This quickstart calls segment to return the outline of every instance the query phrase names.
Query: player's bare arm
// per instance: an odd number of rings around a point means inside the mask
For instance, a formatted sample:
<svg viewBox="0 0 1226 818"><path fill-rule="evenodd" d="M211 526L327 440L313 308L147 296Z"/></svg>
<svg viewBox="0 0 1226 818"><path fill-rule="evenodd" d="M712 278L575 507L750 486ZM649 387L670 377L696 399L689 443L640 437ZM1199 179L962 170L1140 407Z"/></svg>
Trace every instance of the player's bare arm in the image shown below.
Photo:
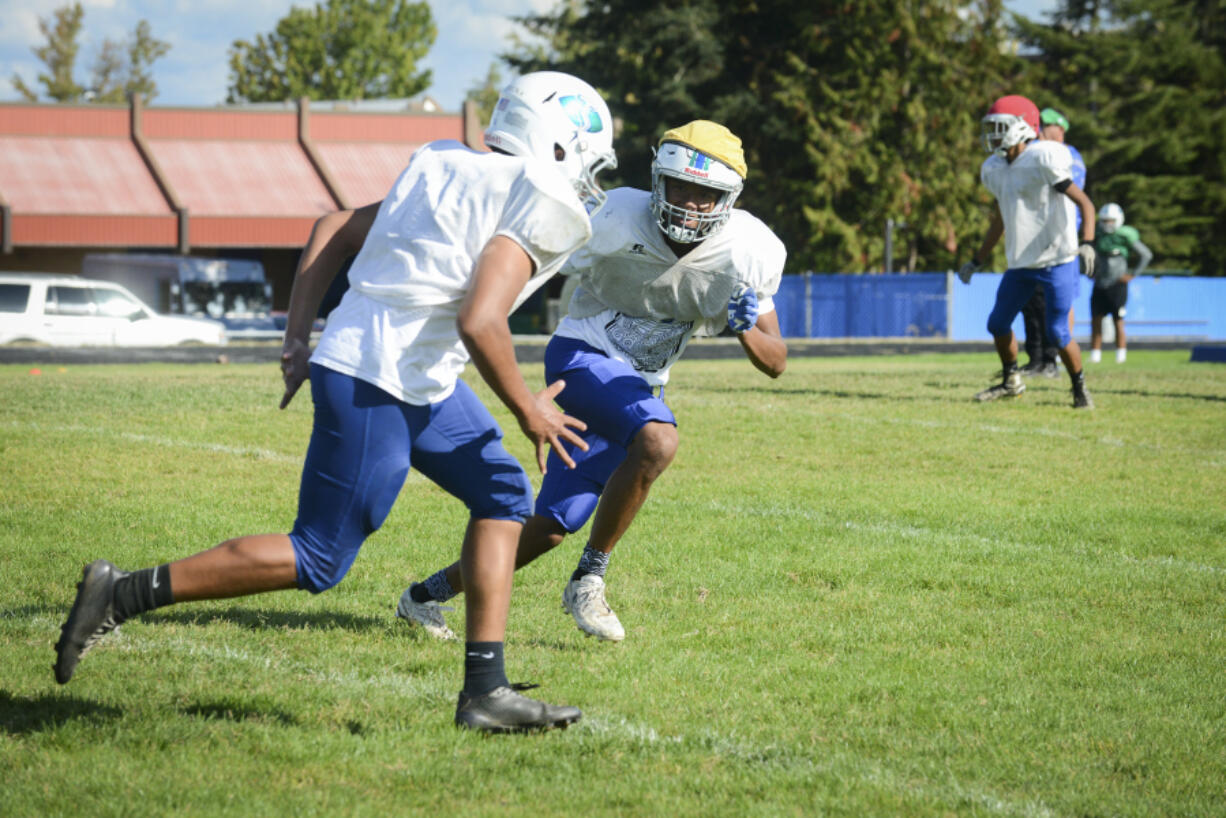
<svg viewBox="0 0 1226 818"><path fill-rule="evenodd" d="M299 262L291 294L281 360L285 391L280 403L280 409L285 409L308 376L309 342L311 329L324 295L346 260L360 250L381 203L377 202L358 209L330 213L317 220Z"/></svg>
<svg viewBox="0 0 1226 818"><path fill-rule="evenodd" d="M978 260L980 264L986 263L992 251L1004 233L1004 221L998 204L992 212L988 230L974 258Z"/></svg>
<svg viewBox="0 0 1226 818"><path fill-rule="evenodd" d="M778 378L785 371L787 358L787 346L782 336L776 311L772 311L759 316L754 327L747 332L738 334L737 337L749 359L757 369L772 378Z"/></svg>
<svg viewBox="0 0 1226 818"><path fill-rule="evenodd" d="M979 271L986 262L992 250L1003 234L1003 219L998 204L993 210L988 230L978 250L973 254L971 259L964 263L958 272L960 280L968 285L974 273Z"/></svg>
<svg viewBox="0 0 1226 818"><path fill-rule="evenodd" d="M1094 237L1096 226L1096 215L1092 203L1086 194L1071 179L1059 183L1055 186L1057 190L1070 198L1078 207L1082 216L1082 232L1078 254L1080 261L1081 272L1088 277L1093 278L1095 273L1095 260L1096 252L1094 244Z"/></svg>
<svg viewBox="0 0 1226 818"><path fill-rule="evenodd" d="M1078 208L1082 217L1081 242L1093 242L1096 228L1096 215L1093 203L1085 192L1072 181L1061 191L1071 199Z"/></svg>
<svg viewBox="0 0 1226 818"><path fill-rule="evenodd" d="M587 446L572 429L585 430L585 423L556 410L552 400L565 385L559 380L536 395L531 393L519 370L507 317L516 299L535 271L534 262L519 244L504 236L495 236L485 247L478 259L472 285L460 309L457 319L458 332L480 374L506 406L514 413L525 435L534 443L541 472L545 472L547 445L552 447L570 468L575 464L561 444L563 439L586 450Z"/></svg>

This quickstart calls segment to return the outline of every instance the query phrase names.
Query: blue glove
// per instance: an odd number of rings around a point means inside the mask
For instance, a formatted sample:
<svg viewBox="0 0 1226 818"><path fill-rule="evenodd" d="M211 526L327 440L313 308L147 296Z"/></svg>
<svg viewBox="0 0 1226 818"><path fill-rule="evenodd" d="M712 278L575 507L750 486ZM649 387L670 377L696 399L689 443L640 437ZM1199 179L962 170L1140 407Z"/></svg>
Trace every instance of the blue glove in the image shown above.
<svg viewBox="0 0 1226 818"><path fill-rule="evenodd" d="M741 334L749 331L756 323L759 313L758 300L756 294L752 288L742 284L733 293L728 304L728 326L734 333Z"/></svg>

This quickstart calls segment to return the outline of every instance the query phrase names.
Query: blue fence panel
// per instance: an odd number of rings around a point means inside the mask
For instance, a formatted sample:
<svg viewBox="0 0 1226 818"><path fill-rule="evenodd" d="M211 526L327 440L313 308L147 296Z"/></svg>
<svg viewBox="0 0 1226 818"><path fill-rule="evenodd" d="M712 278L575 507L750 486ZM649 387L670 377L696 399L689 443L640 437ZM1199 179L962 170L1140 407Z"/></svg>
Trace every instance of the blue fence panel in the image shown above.
<svg viewBox="0 0 1226 818"><path fill-rule="evenodd" d="M848 293L846 283L847 275L833 275L809 274L809 302L810 322L805 328L804 337L849 337L852 333L852 326L849 317Z"/></svg>
<svg viewBox="0 0 1226 818"><path fill-rule="evenodd" d="M998 273L980 273L964 286L953 274L931 273L864 275L806 273L784 276L775 303L784 337L850 338L863 337L942 337L957 341L991 341L986 325L1002 275ZM1131 282L1126 322L1130 337L1176 338L1226 340L1226 278L1142 277ZM1091 280L1081 278L1079 295L1074 303L1074 336L1083 343L1089 336ZM1012 325L1020 339L1024 335L1020 315Z"/></svg>
<svg viewBox="0 0 1226 818"><path fill-rule="evenodd" d="M968 284L963 284L954 276L950 276L951 296L952 302L950 336L951 340L966 341L992 340L986 328L988 316L994 305L996 293L1003 275L996 273L980 273L973 276ZM1020 316L1014 320L1013 331L1020 338L1024 337L1023 323Z"/></svg>
<svg viewBox="0 0 1226 818"><path fill-rule="evenodd" d="M1226 339L1226 278L1142 277L1130 282L1126 321L1128 337L1177 338L1217 340ZM963 285L952 277L950 339L960 341L992 340L986 328L987 318L993 305L1002 274L982 273L973 277L969 285ZM1081 342L1088 340L1090 333L1090 298L1093 282L1083 278L1080 282L1080 292L1074 303L1074 337ZM1020 338L1025 336L1020 316L1013 322L1013 331Z"/></svg>
<svg viewBox="0 0 1226 818"><path fill-rule="evenodd" d="M776 303L783 334L789 337L944 337L948 330L945 275L934 273L877 275L819 274L807 273L799 276L785 276Z"/></svg>
<svg viewBox="0 0 1226 818"><path fill-rule="evenodd" d="M856 327L852 337L944 337L947 332L947 300L944 274L917 273L888 275L848 276L849 287L855 295L849 301L849 308L855 310Z"/></svg>
<svg viewBox="0 0 1226 818"><path fill-rule="evenodd" d="M1143 276L1130 283L1125 323L1128 337L1182 337L1219 340L1226 339L1226 279L1218 278L1149 277ZM1090 318L1088 297L1079 300L1078 311L1086 319ZM1090 333L1087 319L1086 334Z"/></svg>
<svg viewBox="0 0 1226 818"><path fill-rule="evenodd" d="M806 277L801 275L786 275L782 277L779 289L774 298L774 302L783 337L806 337L805 299Z"/></svg>

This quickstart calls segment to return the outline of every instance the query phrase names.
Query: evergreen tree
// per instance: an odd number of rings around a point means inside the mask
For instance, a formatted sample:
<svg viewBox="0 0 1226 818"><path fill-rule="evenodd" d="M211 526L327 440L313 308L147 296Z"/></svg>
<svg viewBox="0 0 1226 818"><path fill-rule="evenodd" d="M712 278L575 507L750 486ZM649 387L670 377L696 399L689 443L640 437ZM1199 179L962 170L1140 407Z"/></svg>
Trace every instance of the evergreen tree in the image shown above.
<svg viewBox="0 0 1226 818"><path fill-rule="evenodd" d="M152 75L152 64L169 51L171 45L152 36L150 24L144 20L140 20L126 44L128 58L124 85L125 97L130 97L134 94L141 94L147 103L157 96L157 87Z"/></svg>
<svg viewBox="0 0 1226 818"><path fill-rule="evenodd" d="M945 269L954 265L986 227L986 196L978 184L978 122L992 98L1013 89L1006 79L1021 72L1021 63L1004 49L1000 1L908 0L866 4L821 0L800 4L787 0L695 0L682 4L648 0L607 0L598 4L573 0L551 14L519 19L546 44L506 56L521 71L553 68L579 74L602 90L624 124L617 143L623 181L646 188L652 147L664 129L698 117L722 121L744 140L750 174L741 203L769 223L789 248L789 270L863 271L882 268L885 220L906 221L904 263L914 269Z"/></svg>
<svg viewBox="0 0 1226 818"><path fill-rule="evenodd" d="M476 102L480 121L483 126L487 126L491 120L494 108L500 96L501 91L505 84L498 62L492 62L482 83L469 88L466 94L466 99Z"/></svg>
<svg viewBox="0 0 1226 818"><path fill-rule="evenodd" d="M148 101L156 95L156 87L150 70L153 63L168 52L171 45L152 36L150 24L142 19L130 37L124 43L105 39L93 63L88 87L78 84L74 78L75 67L79 49L78 39L82 28L83 10L79 2L56 9L51 20L39 19L40 30L47 40L46 45L32 50L48 68L48 72L38 75L47 96L56 102L74 102L123 103L134 93L142 93ZM38 95L16 74L12 80L13 87L29 101L37 101Z"/></svg>
<svg viewBox="0 0 1226 818"><path fill-rule="evenodd" d="M1020 19L1018 28L1023 41L1037 51L1033 75L1042 88L1035 102L1060 108L1072 122L1068 140L1082 151L1088 166L1087 188L1097 207L1114 200L1124 208L1128 222L1139 229L1145 243L1155 251L1155 269L1190 269L1201 274L1223 275L1226 239L1226 5L1210 0L1177 3L1172 0L1067 0L1047 25Z"/></svg>
<svg viewBox="0 0 1226 818"><path fill-rule="evenodd" d="M47 67L47 72L38 74L38 81L43 85L47 96L56 102L74 102L80 99L85 89L74 81L73 75L79 48L78 39L82 23L83 11L82 5L78 2L55 9L52 20L39 18L39 29L47 41L44 46L32 49L34 53ZM34 101L39 97L24 81L20 76L15 74L11 81L14 88L28 101Z"/></svg>
<svg viewBox="0 0 1226 818"><path fill-rule="evenodd" d="M142 19L126 41L118 42L108 39L104 41L93 67L91 77L92 100L101 103L124 103L135 94L140 94L147 103L157 96L157 86L152 76L151 67L154 62L169 51L170 44L152 37L150 24Z"/></svg>
<svg viewBox="0 0 1226 818"><path fill-rule="evenodd" d="M979 120L994 98L1017 90L1022 64L1004 48L999 2L968 9L964 3L895 1L869 4L827 4L827 8L809 8L805 19L795 21L803 35L793 42L785 69L777 72L773 111L764 111L773 133L774 151L803 154L807 160L794 171L771 172L782 193L775 209L803 208L803 222L797 225L794 247L806 246L817 268L838 271L883 269L883 228L888 218L908 225L897 237L903 269L947 269L967 258L986 228L990 198L978 183L978 168L985 157L979 143Z"/></svg>
<svg viewBox="0 0 1226 818"><path fill-rule="evenodd" d="M123 78L124 64L122 44L113 40L105 39L92 65L90 85L93 102L114 104L123 102L127 99L124 93Z"/></svg>
<svg viewBox="0 0 1226 818"><path fill-rule="evenodd" d="M403 0L328 0L311 8L292 8L270 34L258 34L254 42L235 40L230 51L231 73L228 102L282 101L305 97L318 100L410 97L423 91L430 86L431 72L417 67L435 41L437 32L428 3Z"/></svg>

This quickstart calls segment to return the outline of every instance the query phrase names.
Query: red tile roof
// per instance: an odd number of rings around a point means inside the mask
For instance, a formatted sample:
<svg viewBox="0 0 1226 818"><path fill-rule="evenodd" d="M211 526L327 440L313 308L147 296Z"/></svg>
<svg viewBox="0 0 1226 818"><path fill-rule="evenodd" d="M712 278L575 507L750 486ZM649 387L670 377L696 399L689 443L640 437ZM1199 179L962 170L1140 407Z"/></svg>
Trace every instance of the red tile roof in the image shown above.
<svg viewBox="0 0 1226 818"><path fill-rule="evenodd" d="M93 215L170 214L171 210L131 140L126 138L52 137L0 135L0 191L8 205L20 214L88 214Z"/></svg>
<svg viewBox="0 0 1226 818"><path fill-rule="evenodd" d="M421 143L404 143L400 144L320 142L316 146L324 162L332 174L346 202L352 206L358 206L382 200Z"/></svg>
<svg viewBox="0 0 1226 818"><path fill-rule="evenodd" d="M463 120L454 116L426 116L410 117L382 114L369 115L347 112L311 112L308 124L309 136L337 186L337 191L349 207L360 206L383 199L416 149L427 142L442 139L463 140Z"/></svg>
<svg viewBox="0 0 1226 818"><path fill-rule="evenodd" d="M0 104L0 238L10 247L60 245L206 247L249 246L290 247L303 245L316 218L342 205L356 207L382 198L416 149L425 142L441 138L464 139L464 118L460 115L233 109L195 109L19 104ZM177 208L184 208L185 243L181 241Z"/></svg>
<svg viewBox="0 0 1226 818"><path fill-rule="evenodd" d="M313 219L338 207L297 142L149 139L150 148L171 185L192 216L229 216L266 217L309 216Z"/></svg>

